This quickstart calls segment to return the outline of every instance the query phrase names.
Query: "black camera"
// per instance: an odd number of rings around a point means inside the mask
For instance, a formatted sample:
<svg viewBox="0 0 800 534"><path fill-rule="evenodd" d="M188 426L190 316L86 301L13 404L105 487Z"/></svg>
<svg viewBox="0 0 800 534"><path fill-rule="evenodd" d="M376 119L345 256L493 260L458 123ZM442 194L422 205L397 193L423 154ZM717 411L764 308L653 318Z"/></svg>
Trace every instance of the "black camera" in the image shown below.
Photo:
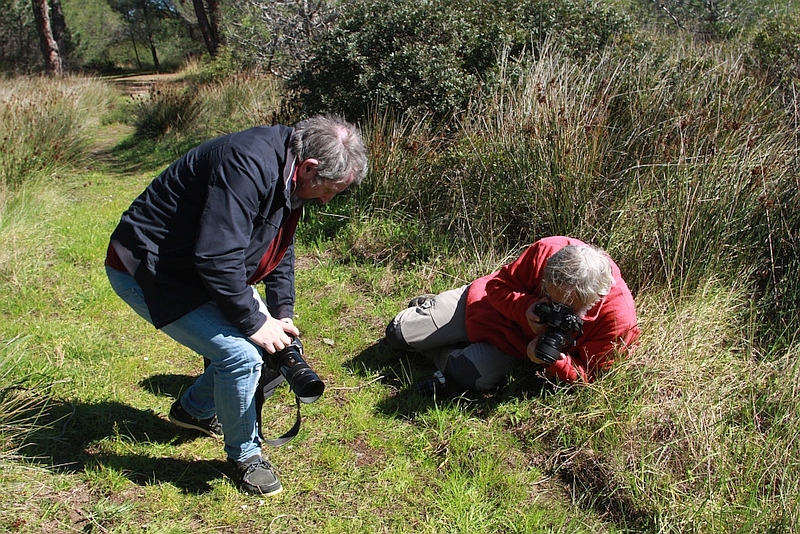
<svg viewBox="0 0 800 534"><path fill-rule="evenodd" d="M272 354L266 353L266 361L269 367L283 376L299 400L305 403L311 403L317 400L324 392L325 384L302 357L304 347L298 338L293 338L292 342L283 349Z"/></svg>
<svg viewBox="0 0 800 534"><path fill-rule="evenodd" d="M564 350L574 345L575 341L573 337L574 333L582 334L583 321L564 304L541 302L534 307L534 312L539 318L541 322L547 324L546 330L540 337L535 349L535 356L547 364L551 365L557 361Z"/></svg>

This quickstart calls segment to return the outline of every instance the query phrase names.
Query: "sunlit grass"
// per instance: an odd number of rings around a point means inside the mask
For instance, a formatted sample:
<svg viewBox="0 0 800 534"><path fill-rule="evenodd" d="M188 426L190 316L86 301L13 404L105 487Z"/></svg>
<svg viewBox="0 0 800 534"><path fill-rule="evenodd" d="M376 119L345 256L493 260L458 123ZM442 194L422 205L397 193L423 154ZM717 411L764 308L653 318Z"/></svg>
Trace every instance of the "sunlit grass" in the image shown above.
<svg viewBox="0 0 800 534"><path fill-rule="evenodd" d="M730 49L683 46L660 60L654 55L607 56L577 67L554 51L510 78L502 91L476 103L455 126L444 130L421 119L373 117L364 126L373 157L370 178L353 196L307 212L298 238L297 315L309 362L328 384L322 400L303 407L303 431L288 447L268 451L287 489L267 500L240 495L228 476L220 443L177 430L166 421L167 409L202 367L201 359L137 318L109 289L102 267L108 236L122 211L160 169L199 138L250 126L278 109L269 81L242 79L207 87L198 110L222 118L154 141L128 139L111 150L112 163L90 173L66 171L50 184L32 178L5 189L0 222L0 405L0 431L4 486L0 528L24 530L147 530L155 532L516 532L792 532L800 519L800 451L797 444L800 371L796 323L797 199L794 138L783 113ZM436 400L417 396L410 387L433 370L424 359L392 352L378 344L386 323L413 295L458 286L505 263L525 244L548 233L569 233L609 248L635 289L642 336L638 349L590 387L541 386L522 371L496 394ZM266 437L275 437L293 424L293 397L283 388L265 408Z"/></svg>

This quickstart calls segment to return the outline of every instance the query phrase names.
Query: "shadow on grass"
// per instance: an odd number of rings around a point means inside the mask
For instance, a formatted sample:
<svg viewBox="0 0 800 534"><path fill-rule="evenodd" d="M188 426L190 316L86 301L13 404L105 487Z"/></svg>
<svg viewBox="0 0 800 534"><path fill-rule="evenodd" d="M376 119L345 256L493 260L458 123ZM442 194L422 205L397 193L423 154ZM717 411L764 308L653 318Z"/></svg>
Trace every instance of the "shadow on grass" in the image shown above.
<svg viewBox="0 0 800 534"><path fill-rule="evenodd" d="M185 139L146 139L132 134L104 152L105 160L114 172L125 175L134 174L142 172L151 172L154 178L168 165L190 149L199 144L204 140L191 138Z"/></svg>
<svg viewBox="0 0 800 534"><path fill-rule="evenodd" d="M417 384L431 379L437 368L421 354L398 351L391 348L381 341L367 348L342 365L357 375L382 377L381 381L392 393L377 404L376 409L383 414L407 420L442 405L443 402L455 403L479 417L490 417L498 406L511 399L522 397L526 398L546 395L552 393L554 389L551 383L535 371L535 367L524 362L511 374L503 385L486 392L480 392L451 387L446 394L436 396L419 393L416 388Z"/></svg>
<svg viewBox="0 0 800 534"><path fill-rule="evenodd" d="M179 398L186 389L196 380L197 376L169 374L152 375L139 382L140 386L157 396L165 396L175 399Z"/></svg>
<svg viewBox="0 0 800 534"><path fill-rule="evenodd" d="M226 473L226 463L220 460L196 461L157 456L164 446L176 446L199 439L213 439L193 430L180 428L169 422L165 414L159 414L151 410L143 410L115 401L102 401L94 403L73 403L51 400L37 422L37 428L27 435L20 452L32 462L63 473L84 473L90 470L107 469L123 474L134 483L142 485L169 483L187 493L202 494L211 490L210 481L218 479ZM139 384L159 395L176 398L195 378L184 375L155 375L144 380ZM154 455L135 451L147 448L155 449Z"/></svg>

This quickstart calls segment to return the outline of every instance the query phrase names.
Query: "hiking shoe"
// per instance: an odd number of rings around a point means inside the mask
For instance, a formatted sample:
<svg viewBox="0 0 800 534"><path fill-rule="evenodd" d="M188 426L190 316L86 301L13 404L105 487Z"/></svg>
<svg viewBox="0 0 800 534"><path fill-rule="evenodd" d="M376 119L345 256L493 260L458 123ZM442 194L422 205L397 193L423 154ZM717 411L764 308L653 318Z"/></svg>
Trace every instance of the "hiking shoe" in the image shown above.
<svg viewBox="0 0 800 534"><path fill-rule="evenodd" d="M188 414L183 408L179 399L173 403L168 416L169 421L180 427L197 430L209 436L217 438L223 436L222 427L218 421L216 415L208 419L200 420Z"/></svg>
<svg viewBox="0 0 800 534"><path fill-rule="evenodd" d="M447 395L449 392L449 385L442 372L437 370L431 379L417 383L414 387L417 393L424 396L436 396Z"/></svg>
<svg viewBox="0 0 800 534"><path fill-rule="evenodd" d="M282 491L282 484L275 474L272 465L257 453L241 463L230 459L229 460L236 468L240 489L247 493L257 494L267 496L278 494Z"/></svg>
<svg viewBox="0 0 800 534"><path fill-rule="evenodd" d="M408 308L420 306L435 298L437 296L434 294L424 294L414 297L408 304Z"/></svg>

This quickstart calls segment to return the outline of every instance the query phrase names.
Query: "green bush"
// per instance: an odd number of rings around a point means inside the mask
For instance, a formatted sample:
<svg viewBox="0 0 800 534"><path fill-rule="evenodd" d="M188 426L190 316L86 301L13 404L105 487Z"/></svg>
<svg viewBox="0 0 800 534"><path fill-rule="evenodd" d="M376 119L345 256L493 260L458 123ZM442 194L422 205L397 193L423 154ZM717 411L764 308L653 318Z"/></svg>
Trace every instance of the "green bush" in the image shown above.
<svg viewBox="0 0 800 534"><path fill-rule="evenodd" d="M292 80L292 86L299 91L303 107L309 111L337 111L349 116L358 116L375 103L399 109L430 110L435 111L452 109L462 103L476 83L475 73L465 71L462 50L466 25L455 9L448 9L446 2L434 0L417 3L372 0L350 4L337 26L312 45L312 59Z"/></svg>
<svg viewBox="0 0 800 534"><path fill-rule="evenodd" d="M776 84L787 92L800 78L800 15L783 15L777 17L766 19L762 25L756 32L751 41L752 56L756 67L766 74L771 83Z"/></svg>
<svg viewBox="0 0 800 534"><path fill-rule="evenodd" d="M389 0L370 0L347 4L336 25L319 36L311 45L311 58L292 79L290 85L296 92L295 100L305 112L338 111L352 117L362 116L368 109L386 107L402 112L410 111L445 118L463 109L477 87L495 85L501 58L519 56L533 47L537 51L550 37L575 55L582 57L603 48L616 34L629 30L628 20L610 8L582 0L530 0L522 3L505 0L482 2L475 0L427 0L420 2Z"/></svg>

